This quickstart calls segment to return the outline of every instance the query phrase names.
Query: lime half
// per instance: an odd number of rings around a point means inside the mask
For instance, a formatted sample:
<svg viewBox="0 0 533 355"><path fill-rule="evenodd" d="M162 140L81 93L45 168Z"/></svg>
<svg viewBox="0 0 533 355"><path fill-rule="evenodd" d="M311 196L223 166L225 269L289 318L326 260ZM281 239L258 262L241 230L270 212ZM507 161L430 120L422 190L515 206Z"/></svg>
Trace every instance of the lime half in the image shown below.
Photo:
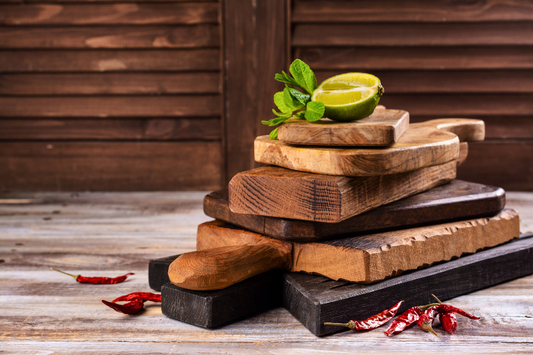
<svg viewBox="0 0 533 355"><path fill-rule="evenodd" d="M376 76L365 73L347 73L332 77L323 81L317 89L313 93L312 100L323 102L325 106L325 117L329 118L336 121L346 122L361 119L371 115L377 105L384 91L380 81Z"/></svg>

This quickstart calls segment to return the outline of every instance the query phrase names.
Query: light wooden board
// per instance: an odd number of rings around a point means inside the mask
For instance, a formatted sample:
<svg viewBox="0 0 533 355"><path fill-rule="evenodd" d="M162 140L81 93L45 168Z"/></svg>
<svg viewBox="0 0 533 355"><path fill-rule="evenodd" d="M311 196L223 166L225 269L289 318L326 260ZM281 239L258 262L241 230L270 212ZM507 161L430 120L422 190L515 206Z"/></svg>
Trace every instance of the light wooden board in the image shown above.
<svg viewBox="0 0 533 355"><path fill-rule="evenodd" d="M296 147L285 144L278 140L270 140L269 136L261 136L255 139L254 145L255 161L263 163L285 167L293 170L311 172L319 174L350 176L370 176L394 174L445 163L458 158L459 150L459 142L480 141L484 139L484 123L480 120L458 119L441 119L412 124L396 143L385 149L366 148L302 147Z"/></svg>
<svg viewBox="0 0 533 355"><path fill-rule="evenodd" d="M459 332L454 335L441 334L441 339L413 328L395 338L386 338L380 330L359 333L347 332L323 338L316 337L285 309L278 308L216 330L207 330L164 317L158 306L148 306L144 313L131 317L116 313L101 304L101 300L136 291L151 291L148 285L148 260L195 250L196 226L209 219L202 213L202 202L205 192L160 192L156 193L67 193L1 194L0 199L34 200L34 203L0 204L0 258L5 260L0 266L0 317L1 347L5 354L41 354L45 351L57 354L108 354L127 353L150 354L198 353L219 354L295 354L300 355L351 354L363 351L369 354L381 354L422 352L443 355L454 353L485 354L504 354L525 352L533 346L533 323L528 316L533 316L533 275L452 299L449 303L481 316L479 321L459 320ZM90 275L104 274L112 276L135 271L135 276L123 284L94 287L74 283L71 278L49 271L49 266ZM509 206L515 206L520 212L523 232L533 225L533 193L507 193Z"/></svg>
<svg viewBox="0 0 533 355"><path fill-rule="evenodd" d="M229 207L232 212L237 213L304 220L317 222L336 223L383 205L427 190L450 181L455 178L458 163L452 162L399 174L380 176L350 177L313 174L290 170L277 167L267 166L239 173L230 181L228 190L229 196Z"/></svg>
<svg viewBox="0 0 533 355"><path fill-rule="evenodd" d="M332 279L361 283L372 283L396 276L406 271L428 266L441 261L447 261L484 248L494 246L519 237L519 216L515 210L506 209L494 217L469 220L383 233L312 243L291 243L274 239L260 234L247 231L219 221L208 222L199 226L197 237L197 251L183 254L170 265L168 274L171 282L180 287L193 290L215 290L224 288L271 269L282 268L290 271L321 275Z"/></svg>
<svg viewBox="0 0 533 355"><path fill-rule="evenodd" d="M292 119L287 121L279 127L278 136L279 140L284 143L298 145L339 146L388 146L398 141L407 129L409 125L409 113L402 110L391 110L378 106L372 115L362 119L352 122L337 122L324 118L312 123L301 119Z"/></svg>

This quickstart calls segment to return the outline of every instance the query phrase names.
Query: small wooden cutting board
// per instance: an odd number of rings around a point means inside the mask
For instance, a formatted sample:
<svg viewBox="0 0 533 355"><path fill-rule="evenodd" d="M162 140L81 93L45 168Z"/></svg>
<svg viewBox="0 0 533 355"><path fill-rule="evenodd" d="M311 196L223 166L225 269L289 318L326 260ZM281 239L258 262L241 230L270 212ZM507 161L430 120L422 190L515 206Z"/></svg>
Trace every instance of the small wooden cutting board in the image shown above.
<svg viewBox="0 0 533 355"><path fill-rule="evenodd" d="M368 234L380 231L414 227L495 215L505 207L505 191L499 188L455 179L449 183L424 192L380 207L337 223L327 223L303 221L286 218L267 217L247 214L239 214L229 211L228 190L215 191L204 197L204 213L210 217L279 239L303 242L337 239L343 235L352 234Z"/></svg>
<svg viewBox="0 0 533 355"><path fill-rule="evenodd" d="M481 120L449 118L451 119L439 119L418 123L410 124L408 128L398 141L388 148L352 148L326 147L311 147L295 146L284 143L279 140L270 140L269 136L263 136L257 137L254 143L254 154L257 162L279 166L294 170L321 174L347 176L377 176L395 174L441 164L457 159L459 155L459 142L467 142L482 141L485 135L484 122Z"/></svg>
<svg viewBox="0 0 533 355"><path fill-rule="evenodd" d="M388 146L398 141L409 126L409 114L407 111L376 108L373 114L363 119L351 122L337 122L324 118L312 123L302 119L292 119L287 121L279 127L278 134L278 138L281 142L289 144L300 145L335 146Z"/></svg>
<svg viewBox="0 0 533 355"><path fill-rule="evenodd" d="M199 226L197 237L197 251L183 254L170 265L168 274L171 282L180 287L195 290L214 290L224 288L253 276L272 269L281 268L291 271L322 275L331 279L362 283L372 283L401 274L405 271L425 267L437 262L450 260L461 255L475 252L483 248L494 246L519 237L519 217L517 211L505 209L496 216L397 231L312 243L290 243L238 228L220 221L207 222Z"/></svg>

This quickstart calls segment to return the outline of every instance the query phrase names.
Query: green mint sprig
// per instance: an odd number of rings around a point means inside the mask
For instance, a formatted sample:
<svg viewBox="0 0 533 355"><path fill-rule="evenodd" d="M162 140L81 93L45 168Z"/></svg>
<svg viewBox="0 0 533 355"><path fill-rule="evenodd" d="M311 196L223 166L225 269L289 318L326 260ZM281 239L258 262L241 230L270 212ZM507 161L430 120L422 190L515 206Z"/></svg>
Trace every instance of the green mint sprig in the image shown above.
<svg viewBox="0 0 533 355"><path fill-rule="evenodd" d="M290 66L289 71L292 77L283 71L275 75L275 80L285 83L285 89L281 92L277 92L274 96L274 102L279 111L272 110L277 117L267 121L261 121L261 123L270 126L277 126L283 123L291 117L304 118L310 122L314 122L323 117L325 109L323 102L311 101L312 92L317 88L317 81L315 75L308 65L299 59L296 59ZM270 133L270 139L274 140L278 138L278 127Z"/></svg>

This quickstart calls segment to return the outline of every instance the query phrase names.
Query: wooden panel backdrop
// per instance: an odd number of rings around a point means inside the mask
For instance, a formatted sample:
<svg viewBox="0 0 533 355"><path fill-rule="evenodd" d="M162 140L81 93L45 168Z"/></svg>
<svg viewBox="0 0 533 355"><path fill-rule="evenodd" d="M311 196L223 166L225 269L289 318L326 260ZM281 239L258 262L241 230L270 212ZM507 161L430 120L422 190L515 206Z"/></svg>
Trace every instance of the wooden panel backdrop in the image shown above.
<svg viewBox="0 0 533 355"><path fill-rule="evenodd" d="M0 190L166 190L215 189L221 187L223 175L221 72L221 48L220 3L208 1L189 2L175 1L154 2L112 1L47 1L0 1L0 167Z"/></svg>

